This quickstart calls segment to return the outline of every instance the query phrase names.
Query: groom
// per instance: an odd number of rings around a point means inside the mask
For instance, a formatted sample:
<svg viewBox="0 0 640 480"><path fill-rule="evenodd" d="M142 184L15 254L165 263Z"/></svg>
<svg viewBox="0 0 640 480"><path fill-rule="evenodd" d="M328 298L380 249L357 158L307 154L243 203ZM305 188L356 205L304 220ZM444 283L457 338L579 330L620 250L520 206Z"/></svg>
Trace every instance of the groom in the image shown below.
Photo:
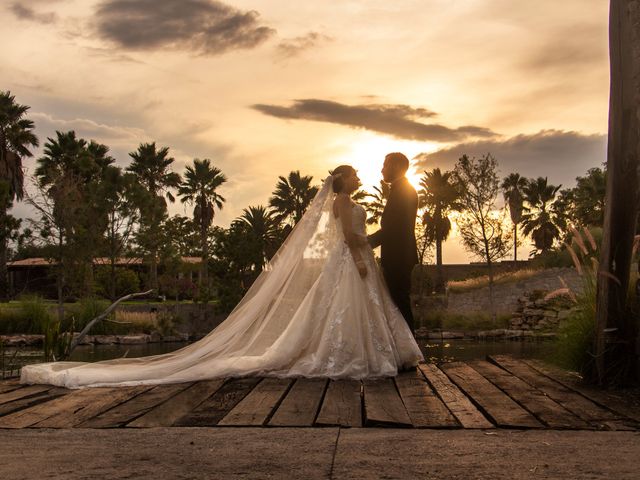
<svg viewBox="0 0 640 480"><path fill-rule="evenodd" d="M414 266L418 261L415 233L415 223L418 205L418 195L405 176L409 166L409 161L404 154L396 152L386 155L382 171L383 180L390 185L390 192L381 219L381 229L367 237L372 248L381 247L381 262L383 274L393 300L401 312L413 333L415 329L410 301L411 279L411 273Z"/></svg>

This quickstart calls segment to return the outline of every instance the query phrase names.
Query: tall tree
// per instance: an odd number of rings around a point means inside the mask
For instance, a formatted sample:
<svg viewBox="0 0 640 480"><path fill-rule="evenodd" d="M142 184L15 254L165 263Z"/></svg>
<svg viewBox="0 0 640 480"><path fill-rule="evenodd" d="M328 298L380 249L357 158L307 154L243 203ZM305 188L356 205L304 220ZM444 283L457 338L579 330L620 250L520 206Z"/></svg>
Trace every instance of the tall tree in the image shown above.
<svg viewBox="0 0 640 480"><path fill-rule="evenodd" d="M442 244L448 237L451 231L451 221L449 217L452 212L461 208L459 201L460 192L453 180L453 172L449 171L443 172L437 167L430 171L425 171L420 181L420 189L419 193L421 206L425 208L423 216L423 222L428 240L435 242L436 250L436 263L437 273L435 285L436 292L443 293L445 285L443 271Z"/></svg>
<svg viewBox="0 0 640 480"><path fill-rule="evenodd" d="M109 260L108 293L111 300L115 300L117 296L116 288L117 278L116 265L118 258L123 256L127 252L138 216L135 206L135 176L130 173L124 173L120 167L114 167L106 170L104 181L102 185L102 197L107 217L107 227L105 231L105 251Z"/></svg>
<svg viewBox="0 0 640 480"><path fill-rule="evenodd" d="M610 93L607 164L607 181L603 239L600 254L599 275L597 281L595 358L596 367L595 380L601 383L608 383L623 376L633 376L634 365L637 370L637 327L634 316L627 313L627 297L632 257L632 246L637 223L637 208L639 200L640 140L640 101L638 95L640 89L640 2L636 0L611 0L609 21Z"/></svg>
<svg viewBox="0 0 640 480"><path fill-rule="evenodd" d="M274 210L275 214L274 218L279 222L289 222L293 225L297 224L300 220L318 191L318 187L310 185L314 177L301 175L300 171L291 171L287 177L280 176L275 189L269 201L269 206Z"/></svg>
<svg viewBox="0 0 640 480"><path fill-rule="evenodd" d="M224 174L207 159L200 160L195 158L192 165L187 166L183 181L178 190L178 194L181 198L181 202L194 205L194 220L199 227L201 246L201 289L203 285L208 293L208 261L209 257L208 242L209 230L212 225L216 207L220 211L226 199L217 191L227 180Z"/></svg>
<svg viewBox="0 0 640 480"><path fill-rule="evenodd" d="M527 179L521 176L517 173L512 173L504 178L501 187L505 201L508 207L513 226L514 248L514 263L517 262L518 232L518 226L522 220L524 205L525 190L527 186Z"/></svg>
<svg viewBox="0 0 640 480"><path fill-rule="evenodd" d="M537 251L546 252L552 248L555 241L560 238L561 232L559 225L559 219L553 206L557 194L561 187L549 184L547 177L540 177L528 181L524 191L526 204L526 212L522 217L523 233L531 236Z"/></svg>
<svg viewBox="0 0 640 480"><path fill-rule="evenodd" d="M489 282L489 297L491 312L495 318L493 291L494 284L493 263L505 256L510 249L512 239L506 227L506 219L503 214L497 211L495 204L499 189L499 182L497 174L497 163L492 155L488 154L478 159L470 159L467 155L463 155L458 161L454 170L453 177L460 194L461 215L457 221L463 243L467 251L480 258L487 263Z"/></svg>
<svg viewBox="0 0 640 480"><path fill-rule="evenodd" d="M148 286L158 291L158 255L161 223L167 215L167 200L174 203L175 199L170 190L180 187L181 177L170 168L174 161L169 155L169 147L157 148L155 142L140 144L137 150L129 154L133 162L125 169L136 176L136 181L140 189L137 198L137 205L140 216L140 227L136 236L138 242L149 258L150 266Z"/></svg>
<svg viewBox="0 0 640 480"><path fill-rule="evenodd" d="M278 222L273 219L273 213L260 204L259 206L251 206L244 209L242 215L235 220L234 223L245 227L248 234L252 237L256 244L256 256L254 264L256 271L261 271L266 263L273 255L278 246L279 228Z"/></svg>
<svg viewBox="0 0 640 480"><path fill-rule="evenodd" d="M68 271L62 286L69 286L75 293L81 295L93 294L93 258L97 247L101 246L108 221L105 205L104 179L108 171L113 168L114 159L110 156L108 147L93 141L89 142L76 136L75 131L63 132L56 131L56 138L48 138L44 148L43 156L38 159L34 174L41 189L53 202L53 222L59 226L64 235L57 240L65 242L66 250L58 250L60 269Z"/></svg>
<svg viewBox="0 0 640 480"><path fill-rule="evenodd" d="M25 117L30 107L16 103L15 98L10 92L0 91L0 182L5 184L0 190L0 224L2 228L0 232L0 300L4 301L9 298L9 291L7 267L8 255L7 256L8 241L16 224L15 219L8 214L14 200L22 201L24 194L24 178L22 162L24 158L28 158L32 156L31 148L38 146L38 140L33 132L34 126L33 122Z"/></svg>

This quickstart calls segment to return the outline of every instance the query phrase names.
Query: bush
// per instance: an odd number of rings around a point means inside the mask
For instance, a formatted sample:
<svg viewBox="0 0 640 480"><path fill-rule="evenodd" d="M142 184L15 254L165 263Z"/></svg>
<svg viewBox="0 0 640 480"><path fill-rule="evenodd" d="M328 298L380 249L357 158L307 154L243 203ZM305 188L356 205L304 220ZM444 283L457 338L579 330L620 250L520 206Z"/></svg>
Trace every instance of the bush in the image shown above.
<svg viewBox="0 0 640 480"><path fill-rule="evenodd" d="M117 267L115 271L115 297L119 298L125 295L140 291L140 279L138 274L133 270L121 267ZM111 274L110 267L106 266L101 266L96 269L96 273L95 277L96 281L98 295L108 298L110 297Z"/></svg>

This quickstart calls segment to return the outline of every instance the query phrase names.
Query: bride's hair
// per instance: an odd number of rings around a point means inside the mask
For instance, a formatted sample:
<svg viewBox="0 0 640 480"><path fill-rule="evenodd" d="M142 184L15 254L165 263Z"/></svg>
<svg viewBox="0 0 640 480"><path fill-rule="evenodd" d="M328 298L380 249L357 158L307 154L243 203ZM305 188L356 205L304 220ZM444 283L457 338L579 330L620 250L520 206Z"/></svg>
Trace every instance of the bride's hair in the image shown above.
<svg viewBox="0 0 640 480"><path fill-rule="evenodd" d="M356 171L352 166L348 165L340 165L330 172L333 177L333 181L332 186L334 193L341 193L344 186L344 177L347 177Z"/></svg>

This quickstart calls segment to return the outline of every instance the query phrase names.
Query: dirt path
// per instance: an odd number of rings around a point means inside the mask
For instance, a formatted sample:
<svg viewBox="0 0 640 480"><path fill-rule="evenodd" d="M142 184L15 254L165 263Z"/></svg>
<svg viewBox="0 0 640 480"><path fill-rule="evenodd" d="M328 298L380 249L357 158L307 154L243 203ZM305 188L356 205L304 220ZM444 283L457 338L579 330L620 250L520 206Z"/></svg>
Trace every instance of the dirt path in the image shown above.
<svg viewBox="0 0 640 480"><path fill-rule="evenodd" d="M472 430L339 429L249 428L173 428L153 429L69 430L0 430L0 474L2 478L22 479L45 478L70 480L94 478L125 479L208 479L245 478L364 479L368 478L403 479L419 478L440 479L640 479L640 434L631 432Z"/></svg>

